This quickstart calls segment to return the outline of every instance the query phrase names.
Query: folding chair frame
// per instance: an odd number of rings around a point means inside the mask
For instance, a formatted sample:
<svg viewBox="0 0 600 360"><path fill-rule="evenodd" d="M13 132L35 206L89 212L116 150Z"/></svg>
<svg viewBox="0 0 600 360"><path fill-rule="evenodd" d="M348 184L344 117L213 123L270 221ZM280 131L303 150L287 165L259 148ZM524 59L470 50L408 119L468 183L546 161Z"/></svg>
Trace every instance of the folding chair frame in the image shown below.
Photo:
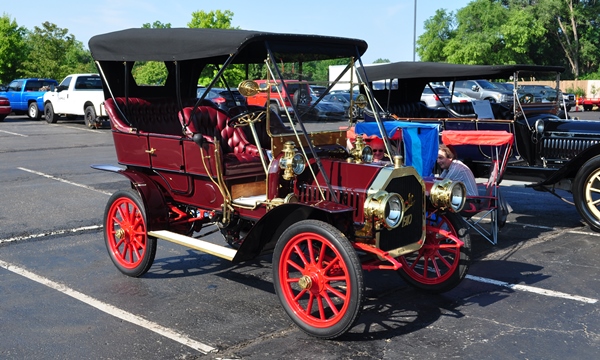
<svg viewBox="0 0 600 360"><path fill-rule="evenodd" d="M491 162L490 175L488 180L484 185L486 189L485 195L467 197L467 205L471 208L465 209L461 213L466 220L468 227L474 230L492 244L496 245L498 241L500 206L500 182L508 161L513 142L513 135L505 131L455 131L447 130L442 132L442 142L447 145L467 145L490 146L490 158ZM484 222L489 216L489 227L485 226Z"/></svg>

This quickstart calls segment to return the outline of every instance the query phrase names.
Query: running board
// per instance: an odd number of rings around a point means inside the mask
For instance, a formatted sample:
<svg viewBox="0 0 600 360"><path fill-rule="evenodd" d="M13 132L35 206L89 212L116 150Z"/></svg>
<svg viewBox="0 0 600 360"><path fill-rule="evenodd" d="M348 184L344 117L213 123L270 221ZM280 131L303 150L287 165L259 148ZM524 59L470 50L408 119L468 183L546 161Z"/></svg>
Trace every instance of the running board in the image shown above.
<svg viewBox="0 0 600 360"><path fill-rule="evenodd" d="M157 231L150 231L146 234L149 236L154 237L181 245L213 255L227 260L232 261L236 254L237 250L227 247L215 244L202 240L190 237L165 230L161 230Z"/></svg>

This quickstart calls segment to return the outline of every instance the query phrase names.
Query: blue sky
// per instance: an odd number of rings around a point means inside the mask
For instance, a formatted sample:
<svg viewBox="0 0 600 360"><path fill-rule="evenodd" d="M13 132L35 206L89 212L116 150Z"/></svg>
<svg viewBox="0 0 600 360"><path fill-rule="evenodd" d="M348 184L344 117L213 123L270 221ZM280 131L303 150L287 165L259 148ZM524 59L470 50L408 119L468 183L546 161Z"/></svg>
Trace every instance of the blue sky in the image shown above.
<svg viewBox="0 0 600 360"><path fill-rule="evenodd" d="M369 48L363 57L363 62L367 64L381 58L388 59L393 62L413 60L414 0L320 1L306 0L257 2L233 0L224 1L217 6L214 1L148 0L95 0L90 2L78 0L61 0L41 7L25 1L4 1L0 6L0 12L8 15L20 25L32 30L46 21L56 24L59 28L65 28L87 47L88 40L94 35L128 28L136 28L145 23L161 22L170 23L172 27L187 27L193 11L229 10L233 12L232 25L243 29L290 33L318 34L358 38L367 41ZM434 15L436 10L442 8L452 12L464 7L472 0L417 0L416 31L418 37L423 31L424 21Z"/></svg>

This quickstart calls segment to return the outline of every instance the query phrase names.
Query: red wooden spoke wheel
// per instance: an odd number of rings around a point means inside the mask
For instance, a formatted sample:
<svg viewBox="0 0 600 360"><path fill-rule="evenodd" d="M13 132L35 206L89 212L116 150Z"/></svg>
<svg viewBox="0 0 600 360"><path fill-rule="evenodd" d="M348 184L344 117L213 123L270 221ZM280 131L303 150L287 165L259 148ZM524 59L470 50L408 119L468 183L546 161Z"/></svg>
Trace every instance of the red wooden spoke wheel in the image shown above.
<svg viewBox="0 0 600 360"><path fill-rule="evenodd" d="M139 195L134 190L125 190L117 192L111 196L106 207L104 219L104 237L109 256L117 268L126 275L136 277L143 275L149 270L155 257L156 245L156 239L147 236L146 219L144 208Z"/></svg>
<svg viewBox="0 0 600 360"><path fill-rule="evenodd" d="M416 252L399 257L402 267L398 273L410 284L421 290L437 293L448 291L460 283L466 274L469 266L470 256L470 240L464 220L458 214L450 213L441 214L437 213L428 216L426 227L426 237L424 245Z"/></svg>
<svg viewBox="0 0 600 360"><path fill-rule="evenodd" d="M326 223L314 220L305 220L294 224L283 233L275 247L273 268L275 288L286 312L300 328L311 335L322 338L333 338L342 335L353 326L362 308L363 294L364 290L362 269L356 253L350 243L340 231Z"/></svg>

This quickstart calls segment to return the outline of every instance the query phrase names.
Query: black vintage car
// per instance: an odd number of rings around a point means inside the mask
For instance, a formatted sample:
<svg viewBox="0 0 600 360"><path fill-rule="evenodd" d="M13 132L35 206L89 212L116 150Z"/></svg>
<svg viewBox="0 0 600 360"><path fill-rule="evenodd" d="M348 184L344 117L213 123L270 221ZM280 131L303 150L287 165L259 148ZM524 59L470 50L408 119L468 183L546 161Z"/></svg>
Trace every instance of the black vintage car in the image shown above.
<svg viewBox="0 0 600 360"><path fill-rule="evenodd" d="M538 79L556 79L556 94L561 94L559 88L559 75L564 71L563 67L552 66L518 65L493 66L419 62L399 62L364 67L367 82L392 79L389 83L398 84L391 89L373 90L381 111L366 111L372 116L366 120L378 117L424 122L441 122L443 129L462 130L507 130L515 135L515 144L511 160L504 175L505 179L528 181L534 189L548 191L558 196L556 190L566 190L573 194L575 205L582 218L596 231L600 231L600 122L569 118L562 94L554 97L559 102L538 101L536 96L528 97L529 101L523 101L523 94L518 94L517 79L534 77ZM450 103L443 109L430 109L418 100L422 91L431 82L451 83L461 79L513 79L514 104L510 106L494 103L489 104L493 117L484 119L476 113L472 103ZM489 167L489 161L482 149L472 147L460 150L459 156L470 163L476 175L483 176Z"/></svg>

